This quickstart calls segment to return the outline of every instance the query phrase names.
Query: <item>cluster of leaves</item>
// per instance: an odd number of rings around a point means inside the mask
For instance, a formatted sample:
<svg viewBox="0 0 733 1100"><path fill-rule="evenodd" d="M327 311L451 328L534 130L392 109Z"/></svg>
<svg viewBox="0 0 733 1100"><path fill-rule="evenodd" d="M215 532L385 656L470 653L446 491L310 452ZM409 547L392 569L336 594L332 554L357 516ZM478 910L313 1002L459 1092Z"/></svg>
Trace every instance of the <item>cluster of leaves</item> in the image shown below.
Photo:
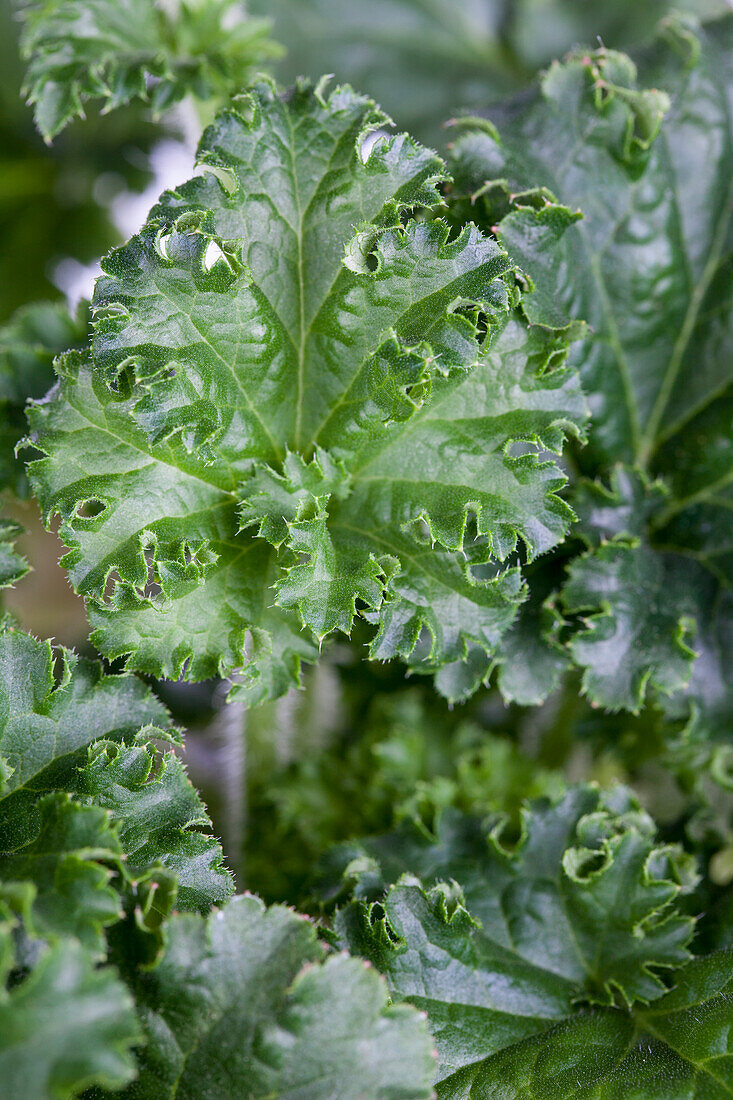
<svg viewBox="0 0 733 1100"><path fill-rule="evenodd" d="M435 835L410 823L392 833L336 849L320 869L316 890L324 905L337 904L331 936L367 958L386 975L395 1000L414 1004L427 1011L439 1051L437 1090L439 1097L563 1096L580 1098L728 1096L733 1082L729 1043L733 959L729 948L695 958L689 953L695 920L683 912L683 901L695 884L694 864L678 847L658 844L652 822L622 787L602 795L593 787L579 786L554 803L540 801L525 812L518 839L507 835L506 822L448 812L439 819ZM674 967L674 987L670 992L663 978Z"/></svg>
<svg viewBox="0 0 733 1100"><path fill-rule="evenodd" d="M686 16L666 19L656 40L631 58L601 46L554 62L532 90L486 116L463 118L446 165L350 88L300 80L284 94L265 78L218 115L201 140L198 176L162 196L139 233L105 258L90 310L73 319L44 304L15 317L4 331L0 362L6 486L25 488L14 458L20 404L43 391L54 352L59 383L29 410L30 482L48 521L59 515L70 581L86 599L96 647L129 670L117 675L4 625L0 651L0 1080L29 1098L126 1088L125 1096L360 1097L442 1097L721 1098L732 1094L733 899L722 846L733 843L730 729L733 549L730 338L733 16L702 26ZM96 97L108 110L137 96L159 109L189 93L228 100L265 42L262 24L227 24L231 0L158 4L50 1L25 6L28 92L47 138ZM133 672L187 681L224 676L240 705L270 707L246 718L250 764L244 873L268 900L307 899L319 922L235 890L201 799L188 781L166 711ZM437 59L436 97L456 64L466 85L500 57L507 81L521 80L555 45L526 30L558 5L484 5L490 32L480 36L440 5L402 5L403 28ZM329 725L317 691L310 696L318 728L283 767L278 704L333 635L362 641L377 670L360 674L344 661L347 706ZM568 745L612 744L614 764L637 780L649 760L676 778L681 802L661 832L629 788L566 783ZM11 523L0 526L0 584L22 575ZM609 33L634 37L638 8L608 6ZM447 701L473 699L456 717L424 681L405 691L403 671L428 674ZM320 1L309 10L316 23L332 9ZM404 43L389 32L388 63Z"/></svg>
<svg viewBox="0 0 733 1100"><path fill-rule="evenodd" d="M311 867L328 848L355 835L383 832L406 819L431 823L447 807L478 814L500 810L516 816L525 798L560 795L564 785L561 770L545 768L520 750L509 734L492 732L492 722L478 712L469 719L461 710L451 711L425 686L381 685L381 692L370 675L360 681L358 665L336 670L328 663L310 676L296 708L279 717L277 705L247 715L247 819L242 858L249 887L268 900L305 900ZM323 716L338 711L338 719L329 731ZM284 741L289 746L286 759L276 746Z"/></svg>
<svg viewBox="0 0 733 1100"><path fill-rule="evenodd" d="M696 836L716 834L718 846L731 846L733 814L730 797L730 732L733 713L730 495L733 476L731 442L731 180L733 157L729 103L732 22L729 16L705 28L680 19L666 22L656 43L637 54L644 81L664 91L640 91L636 66L623 56L602 50L551 67L535 92L517 109L492 112L492 120L471 120L453 148L456 218L469 209L480 224L497 226L497 238L520 259L536 285L551 290L558 315L584 316L591 329L573 352L595 415L591 443L576 455L578 474L569 497L579 517L575 544L565 543L562 563L540 562L529 582L538 592L524 607L538 659L525 672L520 691L501 689L517 702L538 702L557 687L571 664L582 671L582 692L599 712L578 722L595 739L617 744L622 737L643 756L658 755L707 809L691 823ZM585 217L542 255L512 219L528 185L541 183L561 200L582 207ZM556 144L564 134L582 135L583 152L558 171ZM638 720L612 717L617 710L640 714ZM528 633L519 621L519 646L527 646Z"/></svg>
<svg viewBox="0 0 733 1100"><path fill-rule="evenodd" d="M117 1089L132 1081L124 1095L147 1098L180 1095L272 1096L319 1080L312 1097L329 1097L336 1081L342 1096L428 1097L434 1066L425 1021L413 1010L388 1006L385 984L356 960L325 956L313 923L285 908L267 909L252 895L228 901L234 888L203 806L178 756L155 745L177 743L162 706L138 678L103 674L99 667L6 626L0 638L0 1073L6 1095L38 1100L76 1095L87 1085Z"/></svg>
<svg viewBox="0 0 733 1100"><path fill-rule="evenodd" d="M103 0L29 0L20 8L25 24L20 46L28 66L24 91L34 110L37 127L48 142L74 118L83 115L86 100L100 100L107 111L141 98L159 113L190 94L201 100L225 98L241 90L259 61L277 56L280 49L268 38L269 21L246 19L241 0L177 0L172 4L142 0L124 0L111 4Z"/></svg>

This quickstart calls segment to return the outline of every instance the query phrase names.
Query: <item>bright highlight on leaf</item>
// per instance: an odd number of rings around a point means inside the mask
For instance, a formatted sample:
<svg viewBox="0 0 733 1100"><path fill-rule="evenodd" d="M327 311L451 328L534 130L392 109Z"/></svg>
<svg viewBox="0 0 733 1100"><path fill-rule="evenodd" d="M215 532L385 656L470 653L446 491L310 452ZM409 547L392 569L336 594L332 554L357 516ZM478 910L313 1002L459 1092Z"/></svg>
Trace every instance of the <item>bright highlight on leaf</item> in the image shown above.
<svg viewBox="0 0 733 1100"><path fill-rule="evenodd" d="M558 494L565 477L540 451L560 453L565 435L582 436L586 407L574 374L561 366L574 325L555 323L536 302L528 326L518 279L503 248L468 224L455 238L428 210L438 204L443 162L405 135L381 135L362 156L363 138L389 122L370 101L343 87L329 93L302 83L284 96L262 82L238 111L224 112L205 133L198 156L206 172L162 198L139 235L105 259L94 297L94 333L90 354L66 357L59 394L31 410L32 440L47 456L32 465L35 488L46 514L60 513L71 581L87 597L95 644L109 657L125 656L129 668L169 677L232 676L250 703L278 695L298 680L299 663L314 660L324 637L351 630L356 615L374 624L371 657L399 657L420 672L442 672L438 682L448 696L464 696L489 673L494 649L524 597L517 556L536 557L562 541L573 514ZM563 208L547 205L525 217L555 238L576 218ZM79 516L80 500L101 505L92 517Z"/></svg>

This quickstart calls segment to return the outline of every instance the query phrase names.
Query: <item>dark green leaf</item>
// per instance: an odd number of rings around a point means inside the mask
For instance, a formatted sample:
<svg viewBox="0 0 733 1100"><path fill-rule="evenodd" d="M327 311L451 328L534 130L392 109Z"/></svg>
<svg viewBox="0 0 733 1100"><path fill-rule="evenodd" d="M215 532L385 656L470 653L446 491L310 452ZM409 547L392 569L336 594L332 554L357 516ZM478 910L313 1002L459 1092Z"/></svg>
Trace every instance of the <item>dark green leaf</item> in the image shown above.
<svg viewBox="0 0 733 1100"><path fill-rule="evenodd" d="M389 1007L386 988L376 973L356 960L333 956L325 961L311 922L282 907L266 910L259 900L248 895L236 899L207 919L182 915L169 920L169 946L159 966L136 982L136 997L142 1012L147 1042L140 1055L140 1078L125 1095L146 1100L172 1097L211 1100L224 1096L251 1100L297 1094L307 1100L325 1100L336 1095L345 1100L407 1100L430 1097L434 1063L425 1021L406 1006Z"/></svg>
<svg viewBox="0 0 733 1100"><path fill-rule="evenodd" d="M496 224L498 238L534 281L532 300L552 299L559 323L568 316L585 318L592 328L576 350L595 419L591 443L580 459L584 471L611 482L610 487L579 485L573 499L585 522L581 532L594 548L570 566L565 608L591 616L570 644L591 701L612 708L639 709L648 685L674 697L694 715L708 708L701 696L727 689L719 641L729 633L725 597L714 590L730 582L732 452L731 447L731 193L733 150L729 107L731 15L701 28L690 18L665 21L656 43L638 54L639 69L625 56L603 48L553 65L536 90L519 105L492 111L493 126L478 123L457 141L453 166L457 179L457 212L470 208L480 224ZM537 203L540 184L584 215L551 245L526 231L525 206Z"/></svg>

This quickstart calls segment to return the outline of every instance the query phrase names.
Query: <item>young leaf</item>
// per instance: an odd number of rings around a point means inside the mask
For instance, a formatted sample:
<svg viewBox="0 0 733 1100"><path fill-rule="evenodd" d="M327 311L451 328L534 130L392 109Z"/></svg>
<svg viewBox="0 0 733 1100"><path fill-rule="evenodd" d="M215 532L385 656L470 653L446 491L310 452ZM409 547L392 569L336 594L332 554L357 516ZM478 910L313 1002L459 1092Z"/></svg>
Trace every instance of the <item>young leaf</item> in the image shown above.
<svg viewBox="0 0 733 1100"><path fill-rule="evenodd" d="M93 1085L122 1088L134 1075L134 1061L130 1048L140 1040L140 1030L131 996L109 967L100 969L75 939L62 939L43 949L32 973L11 984L7 983L15 965L12 922L0 923L0 1080L4 1096L33 1100L45 1100L52 1096L66 1100Z"/></svg>
<svg viewBox="0 0 733 1100"><path fill-rule="evenodd" d="M192 92L201 99L235 94L245 84L254 67L264 58L277 56L280 50L267 37L269 23L265 20L246 20L239 0L180 0L172 5L146 0L48 0L28 3L23 10L25 26L21 42L23 57L29 62L24 91L35 112L35 122L47 143L74 118L83 115L86 100L101 100L106 111L140 98L148 102L159 112Z"/></svg>
<svg viewBox="0 0 733 1100"><path fill-rule="evenodd" d="M91 356L66 359L59 395L31 411L32 440L47 456L33 464L34 483L46 514L60 512L71 581L88 599L95 643L109 656L126 656L128 667L171 678L234 674L250 702L281 693L297 680L300 661L314 659L321 639L335 631L349 632L358 613L374 623L373 658L400 657L425 672L477 659L483 674L524 593L513 556L521 544L530 559L561 541L573 515L558 495L564 477L553 462L539 459L539 449L560 453L565 434L581 435L587 412L575 376L561 367L573 325L556 326L538 309L535 326L526 325L507 255L469 225L453 240L441 220L408 219L408 211L436 205L443 168L439 158L404 135L386 136L387 120L370 101L342 87L329 94L301 83L283 96L261 83L238 111L226 111L204 135L199 157L207 172L163 197L138 237L106 259L94 296L95 320ZM552 232L560 233L575 216L555 205ZM98 502L92 519L79 512L82 501Z"/></svg>
<svg viewBox="0 0 733 1100"><path fill-rule="evenodd" d="M312 923L281 906L266 910L260 900L248 895L237 898L207 919L175 915L168 924L169 946L155 970L137 977L135 988L148 1042L140 1051L140 1077L124 1095L132 1098L203 1097L259 1098L299 1094L318 1100L333 1097L396 1100L429 1099L434 1068L430 1039L423 1019L405 1006L389 1007L386 987L376 973L358 961L339 956L325 960Z"/></svg>
<svg viewBox="0 0 733 1100"><path fill-rule="evenodd" d="M731 244L730 231L733 146L728 105L733 19L728 15L701 28L692 18L666 20L656 43L639 54L639 70L627 57L602 48L553 65L535 92L516 108L492 111L493 126L478 124L457 141L453 159L459 215L467 195L479 224L497 225L497 237L533 280L535 301L551 296L559 317L584 317L591 328L576 352L595 418L595 431L580 464L585 472L612 483L609 489L580 487L575 498L581 509L595 491L594 518L584 535L596 547L571 565L564 600L567 612L585 614L569 649L584 671L584 689L591 701L611 709L639 709L649 685L663 693L680 693L693 675L697 681L688 698L694 712L703 681L725 680L718 639L730 629L716 618L727 606L719 587L730 587L732 453L730 443ZM541 183L585 215L550 248L526 231L525 204L538 201L526 190ZM718 672L695 675L694 652L706 653L705 664L718 663ZM570 134L575 144L563 161L556 153ZM630 469L613 473L620 461Z"/></svg>

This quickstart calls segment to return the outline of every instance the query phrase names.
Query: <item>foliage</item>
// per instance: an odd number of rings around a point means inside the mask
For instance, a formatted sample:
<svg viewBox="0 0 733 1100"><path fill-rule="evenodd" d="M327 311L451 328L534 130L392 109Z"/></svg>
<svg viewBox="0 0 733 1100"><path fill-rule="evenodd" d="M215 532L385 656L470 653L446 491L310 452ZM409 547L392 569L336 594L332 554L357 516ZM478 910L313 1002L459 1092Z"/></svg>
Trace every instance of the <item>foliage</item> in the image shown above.
<svg viewBox="0 0 733 1100"><path fill-rule="evenodd" d="M338 58L435 133L436 105L459 94L482 112L456 122L447 166L351 87L302 78L283 92L265 75L245 94L241 85L272 44L233 0L40 0L22 5L28 94L47 139L95 100L103 113L133 100L159 111L191 94L207 119L194 178L160 197L139 233L104 258L91 305L72 317L53 303L26 304L0 331L0 487L36 495L50 529L59 516L69 580L85 601L102 664L0 623L0 1091L32 1097L299 1097L328 1100L524 1098L715 1100L733 1094L731 1051L733 826L730 280L732 15L702 25L688 15L668 16L632 59L610 47L648 33L651 10L622 0L597 4L379 1L357 45L358 5L279 0L272 14L303 47L325 19L352 44ZM193 766L216 757L212 804L240 881L264 895L239 894L162 698L184 702L192 680L208 714L192 706ZM512 101L491 107L496 90L522 85L549 54L601 32L607 41L569 53ZM16 523L0 523L0 588L20 582L29 566L15 550ZM12 274L31 204L5 209L0 177L0 214ZM78 175L105 162L92 137ZM90 216L90 241L108 234Z"/></svg>
<svg viewBox="0 0 733 1100"><path fill-rule="evenodd" d="M180 0L172 5L144 0L124 0L113 5L102 0L42 0L26 3L21 10L26 21L20 47L28 65L25 93L34 110L37 127L48 142L76 116L83 116L85 100L102 100L106 111L128 103L134 98L143 98L158 112L191 93L203 100L234 94L245 85L254 68L262 59L278 55L276 46L267 38L268 21L244 19L241 0Z"/></svg>
<svg viewBox="0 0 733 1100"><path fill-rule="evenodd" d="M327 663L310 673L297 709L278 719L277 707L250 713L247 731L248 755L247 782L248 815L243 857L247 886L269 900L295 900L306 891L311 866L332 845L361 835L383 832L404 819L432 820L450 806L471 814L502 810L516 816L524 798L560 793L563 788L562 774L542 767L522 753L510 737L488 732L478 713L472 721L460 711L450 711L423 685L395 691L366 677L362 693L358 686L359 665L350 664L337 675ZM340 720L330 732L324 730L323 714L340 712ZM290 744L289 760L277 759L277 742L281 739ZM311 706L318 722L316 729L308 729ZM327 683L321 679L324 671L331 672Z"/></svg>
<svg viewBox="0 0 733 1100"><path fill-rule="evenodd" d="M729 1021L730 953L690 959L688 949L694 922L676 909L680 898L696 883L691 859L679 849L656 842L652 822L621 787L602 795L595 789L581 786L570 790L558 803L539 802L526 812L518 841L509 845L503 820L488 821L447 812L434 836L415 825L335 851L322 868L320 891L323 898L347 898L335 917L335 938L369 958L387 977L396 1000L405 999L427 1011L440 1053L439 1096L498 1095L494 1090L512 1088L514 1096L551 1095L552 1088L577 1097L662 1095L644 1090L655 1080L679 1081L679 1097L699 1074L710 1096L725 1097L730 1068L725 1054L712 1066ZM672 994L659 977L667 967L676 967Z"/></svg>
<svg viewBox="0 0 733 1100"><path fill-rule="evenodd" d="M5 920L0 929L5 979L13 979L0 1002L0 1019L7 1016L0 1040L2 1078L27 1096L76 1095L84 1085L120 1086L139 1073L128 1094L132 1096L213 1095L235 1074L241 1096L266 1095L319 1080L314 1096L330 1096L337 1079L343 1096L429 1097L433 1065L430 1040L424 1023L414 1011L388 1007L384 983L354 960L324 959L313 924L283 908L267 910L255 897L242 897L211 913L212 906L227 901L233 887L216 842L206 834L209 819L177 756L157 757L149 738L175 740L175 732L150 725L166 718L164 710L138 678L103 675L99 666L59 650L55 676L50 646L7 627L0 637L0 775L0 900ZM49 1015L65 997L67 1024L47 1038ZM134 1002L109 968L94 970L94 960L116 961L127 981ZM134 1065L127 1050L143 1030L147 1039Z"/></svg>
<svg viewBox="0 0 733 1100"><path fill-rule="evenodd" d="M123 1095L137 1098L181 1096L251 1098L279 1096L298 1091L317 1100L337 1095L347 1100L377 1096L395 1100L429 1098L434 1062L425 1021L404 1006L389 1007L385 984L356 960L333 956L325 960L312 923L282 907L265 908L259 900L246 894L207 919L180 915L169 923L169 945L161 962L151 973L140 975L135 988L148 1040L142 1051L140 1077Z"/></svg>
<svg viewBox="0 0 733 1100"><path fill-rule="evenodd" d="M608 0L602 5L576 0L479 0L458 4L445 0L375 0L368 7L354 0L256 0L251 9L273 18L276 37L288 50L277 70L290 81L303 72L334 72L337 78L369 90L398 121L424 140L442 143L441 125L458 111L478 108L520 89L530 81L535 71L579 45L595 47L600 39L608 47L625 48L646 38L669 10L688 10L710 16L725 9L717 0L691 0L672 4L662 0L650 5L629 0Z"/></svg>
<svg viewBox="0 0 733 1100"><path fill-rule="evenodd" d="M83 127L70 127L51 149L45 146L35 127L32 114L21 99L22 64L18 55L19 24L14 0L0 0L0 138L3 154L0 176L0 229L4 245L0 257L0 321L3 325L16 308L59 294L56 267L69 257L81 264L90 264L119 239L109 207L114 196L125 190L140 191L149 181L152 174L146 158L154 138L161 132L130 109L123 109L110 119L90 118Z"/></svg>
<svg viewBox="0 0 733 1100"><path fill-rule="evenodd" d="M197 679L233 673L249 703L276 696L298 681L300 661L314 661L323 638L336 631L348 633L359 614L376 626L369 650L373 658L401 657L420 671L435 671L443 694L458 698L474 687L524 594L513 557L520 543L530 560L560 542L573 515L558 493L564 479L555 462L538 459L538 448L559 454L565 434L582 435L586 412L574 374L561 366L572 324L529 327L508 258L498 245L469 226L451 240L444 222L409 215L437 203L440 158L401 135L364 142L385 120L370 101L348 90L301 85L284 97L263 83L250 96L251 120L234 110L222 114L204 136L199 159L210 171L163 197L139 236L106 259L95 293L91 355L70 355L60 362L61 385L53 400L31 409L32 442L47 456L31 465L34 487L46 516L59 512L71 581L87 599L95 644L106 654L153 675ZM559 206L525 215L558 234L574 217ZM541 304L532 304L532 319L547 320ZM190 634L192 616L203 625L200 634Z"/></svg>
<svg viewBox="0 0 733 1100"><path fill-rule="evenodd" d="M0 415L2 419L2 435L0 439L0 485L12 489L16 495L26 495L27 487L24 465L16 458L15 449L27 431L24 411L26 400L42 398L56 380L52 363L55 356L87 340L90 317L88 303L82 301L73 315L64 306L53 302L37 302L18 310L0 330Z"/></svg>
<svg viewBox="0 0 733 1100"><path fill-rule="evenodd" d="M15 962L12 921L5 912L0 927L0 1075L6 1095L42 1100L50 1096L62 1098L74 1097L83 1086L96 1084L119 1088L132 1078L134 1062L130 1048L141 1036L131 997L109 967L98 969L77 941L65 938L43 949L32 973L9 985Z"/></svg>
<svg viewBox="0 0 733 1100"><path fill-rule="evenodd" d="M233 888L218 843L203 831L211 825L203 805L188 780L180 760L167 752L160 758L150 738L171 739L164 709L140 681L123 676L104 676L98 664L81 660L62 648L55 656L51 647L5 625L0 640L0 896L6 895L6 905L23 910L27 931L37 937L74 936L97 957L105 953L104 930L127 913L156 937L158 921L176 901L179 908L204 911L228 898Z"/></svg>
<svg viewBox="0 0 733 1100"><path fill-rule="evenodd" d="M584 673L582 687L590 700L607 708L638 710L649 693L674 696L668 707L679 714L685 708L707 735L726 734L731 711L726 652L729 627L730 485L730 283L729 202L725 197L733 166L729 113L725 102L733 22L729 16L705 29L680 21L668 21L658 42L640 54L642 79L665 92L640 90L635 66L626 57L603 50L554 65L521 109L493 113L494 128L480 122L457 140L452 159L459 193L482 224L496 224L498 211L522 208L521 190L539 182L585 213L536 264L537 248L511 213L500 224L498 238L552 297L561 318L564 310L589 321L589 331L576 352L597 424L590 445L578 459L585 475L572 492L587 550L570 561L561 600L574 625L567 649ZM584 135L583 148L557 173L556 143L569 132Z"/></svg>

